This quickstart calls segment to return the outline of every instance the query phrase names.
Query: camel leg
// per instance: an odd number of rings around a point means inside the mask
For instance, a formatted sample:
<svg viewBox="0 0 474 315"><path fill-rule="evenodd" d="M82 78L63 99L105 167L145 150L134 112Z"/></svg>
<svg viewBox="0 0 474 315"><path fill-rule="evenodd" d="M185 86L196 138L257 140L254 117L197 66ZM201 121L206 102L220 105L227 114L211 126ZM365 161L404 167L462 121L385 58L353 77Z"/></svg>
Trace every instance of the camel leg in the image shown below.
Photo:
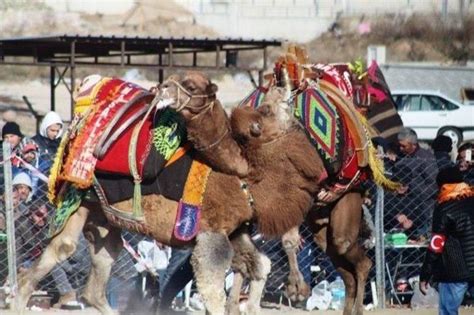
<svg viewBox="0 0 474 315"><path fill-rule="evenodd" d="M346 260L344 256L337 253L333 244L327 242L328 238L328 225L326 224L324 225L318 225L314 232L314 240L317 245L328 255L337 271L340 274L345 286L345 303L344 308L343 315L350 315L352 311L354 304L356 296L356 279L354 276L354 269L352 265Z"/></svg>
<svg viewBox="0 0 474 315"><path fill-rule="evenodd" d="M209 232L203 232L198 235L196 239L196 245L192 253L191 261L196 279L196 285L203 299L206 310L206 314L215 315L221 315L225 313L226 296L224 290L224 284L226 272L230 267L233 254L231 245L227 236L221 233Z"/></svg>
<svg viewBox="0 0 474 315"><path fill-rule="evenodd" d="M363 301L366 281L370 268L372 264L365 252L358 243L357 239L358 237L362 213L362 199L359 193L348 193L336 204L331 213L330 225L331 237L334 247L335 255L342 255L352 266L352 271L356 284L356 293L353 304L346 300L344 315L355 314L360 315L363 311Z"/></svg>
<svg viewBox="0 0 474 315"><path fill-rule="evenodd" d="M85 228L85 234L88 241L91 255L91 271L82 296L89 304L99 310L103 314L115 314L108 302L106 298L106 287L109 279L112 266L118 255L122 247L122 242L119 229L108 226L98 226L94 224L87 224Z"/></svg>
<svg viewBox="0 0 474 315"><path fill-rule="evenodd" d="M250 285L249 298L247 304L247 314L251 315L255 315L260 313L260 303L265 285L268 275L271 270L271 260L265 255L263 253L257 252L255 258L257 259L259 267L258 266L259 273L255 275L255 278L251 279Z"/></svg>
<svg viewBox="0 0 474 315"><path fill-rule="evenodd" d="M241 290L244 280L244 275L240 272L234 270L234 274L233 283L228 296L226 304L226 314L229 315L239 315L240 313L240 296Z"/></svg>
<svg viewBox="0 0 474 315"><path fill-rule="evenodd" d="M356 291L357 292L351 314L358 315L363 315L363 302L366 282L372 265L372 261L366 256L366 252L361 247L359 244L357 244L352 248L344 255L345 259L351 263L354 267L354 276L357 284Z"/></svg>
<svg viewBox="0 0 474 315"><path fill-rule="evenodd" d="M288 258L290 272L288 278L288 282L286 288L286 294L289 299L293 301L302 301L309 297L310 293L310 289L309 285L305 282L304 278L300 271L298 266L297 255L301 242L300 240L299 227L294 227L282 236L282 242L283 248Z"/></svg>
<svg viewBox="0 0 474 315"><path fill-rule="evenodd" d="M237 279L232 288L229 300L227 302L227 308L228 314L236 315L240 314L238 300L242 284L243 277L250 279L250 286L249 297L246 306L246 314L252 315L260 313L260 302L265 283L268 275L271 269L271 261L267 256L259 252L255 246L248 233L241 233L237 232L232 238L231 242L234 249L234 257L232 263L232 268L235 272Z"/></svg>
<svg viewBox="0 0 474 315"><path fill-rule="evenodd" d="M50 272L56 264L66 260L69 257L75 252L80 234L85 223L89 212L87 208L81 206L76 212L71 215L61 232L54 237L48 245L39 259L34 263L32 267L24 273L20 275L18 282L17 306L20 311L24 310L28 302L29 298L35 289L40 280Z"/></svg>

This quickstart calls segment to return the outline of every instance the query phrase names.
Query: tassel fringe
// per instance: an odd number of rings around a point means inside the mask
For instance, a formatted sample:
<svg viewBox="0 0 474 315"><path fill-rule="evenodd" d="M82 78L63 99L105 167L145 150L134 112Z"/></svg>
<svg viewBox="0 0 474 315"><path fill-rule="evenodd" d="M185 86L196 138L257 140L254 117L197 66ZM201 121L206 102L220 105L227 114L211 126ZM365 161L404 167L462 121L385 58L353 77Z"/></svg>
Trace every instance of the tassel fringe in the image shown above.
<svg viewBox="0 0 474 315"><path fill-rule="evenodd" d="M369 164L373 179L376 184L388 190L392 191L396 190L401 187L401 184L393 181L386 177L384 167L383 161L377 157L377 151L370 139L376 134L373 129L369 124L365 117L358 113L359 118L363 126L365 132L368 139L367 144Z"/></svg>

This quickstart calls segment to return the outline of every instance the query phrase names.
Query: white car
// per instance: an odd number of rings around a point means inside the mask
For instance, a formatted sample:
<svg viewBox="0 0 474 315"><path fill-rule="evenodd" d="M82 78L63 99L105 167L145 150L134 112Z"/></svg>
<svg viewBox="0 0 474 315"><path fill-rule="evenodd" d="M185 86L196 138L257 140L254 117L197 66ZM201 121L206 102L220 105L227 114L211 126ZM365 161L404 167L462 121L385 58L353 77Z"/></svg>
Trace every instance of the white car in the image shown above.
<svg viewBox="0 0 474 315"><path fill-rule="evenodd" d="M432 141L436 137L441 134L451 137L454 145L459 146L464 141L474 140L474 106L466 105L451 99L439 92L435 91L405 90L401 91L393 91L392 95L396 103L398 112L403 122L404 126L413 128L416 132L420 140Z"/></svg>

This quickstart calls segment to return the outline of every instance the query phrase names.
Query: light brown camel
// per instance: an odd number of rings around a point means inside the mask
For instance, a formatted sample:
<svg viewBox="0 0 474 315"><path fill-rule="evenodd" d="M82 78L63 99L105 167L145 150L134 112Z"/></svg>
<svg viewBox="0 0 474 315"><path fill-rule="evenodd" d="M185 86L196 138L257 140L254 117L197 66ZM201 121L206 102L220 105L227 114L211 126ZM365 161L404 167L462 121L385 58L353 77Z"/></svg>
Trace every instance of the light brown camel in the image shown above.
<svg viewBox="0 0 474 315"><path fill-rule="evenodd" d="M248 260L247 268L252 269L257 291L263 288L262 282L269 271L269 261L264 255L258 254L246 235L237 230L242 224L254 220L260 223L261 230L268 234L280 236L290 228L301 224L312 203L312 197L319 189L317 180L324 171L322 162L302 131L291 131L291 137L286 135L278 124L268 125L253 126L263 133L271 134L276 141L271 141L259 150L252 150L253 159L248 165L248 170L257 177L248 176L248 191L238 177L214 171L210 173L203 201L199 232L193 243L192 265L196 276L196 284L203 298L208 314L223 314L225 310L225 297L223 285L226 270L230 267L233 257L229 235L241 255L236 257ZM29 270L20 276L16 305L23 311L29 297L40 280L58 263L65 260L75 251L79 235L83 228L91 243L92 269L82 297L103 314L113 313L105 297L105 288L112 265L120 249L120 229L130 225L118 222L113 227L98 203L83 201L77 211L70 217L63 230L52 239L42 255ZM176 78L165 84L159 96L180 111L186 119L197 121L200 116L205 122L194 127L189 123L187 129L195 145L203 144L202 157L210 160L213 152L221 150L222 154L217 163L227 156L234 159L236 173L246 173L247 166L241 169L238 162L241 155L236 144L232 145L237 152L220 147L233 142L221 134L222 121L226 122L226 116L219 103L215 101L215 87L203 75L194 73L183 78ZM142 196L144 219L138 230L162 243L173 246L184 245L173 237L174 221L176 217L178 202L159 195ZM112 205L122 211L131 213L132 199ZM231 162L219 167L230 172ZM254 204L249 205L249 192L253 196Z"/></svg>
<svg viewBox="0 0 474 315"><path fill-rule="evenodd" d="M362 196L359 192L349 191L334 203L324 207L314 206L306 218L307 223L313 233L315 242L330 258L336 269L340 273L345 285L346 296L343 315L355 314L360 315L363 311L363 300L366 280L372 264L371 260L366 255L366 251L358 242L362 217ZM234 137L246 146L261 135L247 130L267 116L277 115L282 125L292 125L290 115L283 113L288 107L284 102L285 90L277 88L271 88L262 104L255 110L247 108L244 115L241 109L235 109L232 118L232 129L234 133ZM297 225L282 237L282 245L288 257L290 270L286 292L288 297L294 301L302 301L310 295L310 289L299 270L297 260L297 252L300 246L300 236ZM231 293L234 305L239 303L236 297L240 283L244 280L239 277L237 284ZM239 125L234 124L234 117L239 117ZM248 156L250 162L252 157Z"/></svg>

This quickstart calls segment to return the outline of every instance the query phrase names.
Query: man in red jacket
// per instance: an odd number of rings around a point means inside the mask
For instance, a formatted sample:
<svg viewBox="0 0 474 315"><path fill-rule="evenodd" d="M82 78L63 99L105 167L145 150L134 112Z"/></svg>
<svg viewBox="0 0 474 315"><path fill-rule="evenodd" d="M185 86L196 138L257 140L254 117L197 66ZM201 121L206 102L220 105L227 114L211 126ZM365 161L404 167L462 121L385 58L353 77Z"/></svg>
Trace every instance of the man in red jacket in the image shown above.
<svg viewBox="0 0 474 315"><path fill-rule="evenodd" d="M452 315L456 314L470 283L474 282L474 188L463 181L462 173L455 167L449 167L440 171L436 179L438 185L440 189L436 206L433 215L432 234L420 275L420 291L425 294L427 290L427 283L431 280L438 282L439 302L439 315Z"/></svg>

